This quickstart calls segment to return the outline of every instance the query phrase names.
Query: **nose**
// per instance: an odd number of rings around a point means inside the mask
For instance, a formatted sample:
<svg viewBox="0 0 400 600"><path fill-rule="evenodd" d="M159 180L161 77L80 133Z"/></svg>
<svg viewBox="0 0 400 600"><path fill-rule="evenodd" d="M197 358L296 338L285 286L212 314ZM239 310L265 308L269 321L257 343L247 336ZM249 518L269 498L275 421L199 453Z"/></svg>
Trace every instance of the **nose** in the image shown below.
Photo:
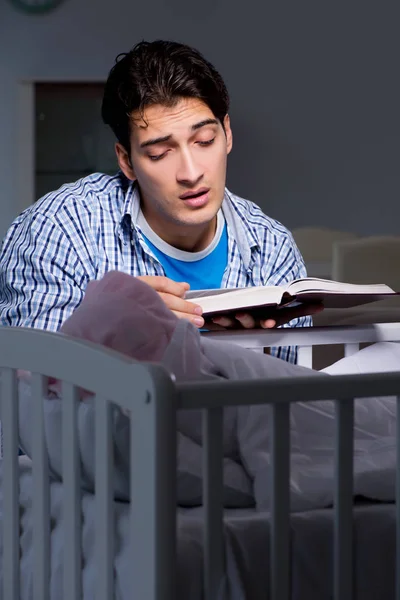
<svg viewBox="0 0 400 600"><path fill-rule="evenodd" d="M202 166L198 163L193 155L190 151L190 149L185 149L180 155L176 176L178 183L192 187L201 180L204 174Z"/></svg>

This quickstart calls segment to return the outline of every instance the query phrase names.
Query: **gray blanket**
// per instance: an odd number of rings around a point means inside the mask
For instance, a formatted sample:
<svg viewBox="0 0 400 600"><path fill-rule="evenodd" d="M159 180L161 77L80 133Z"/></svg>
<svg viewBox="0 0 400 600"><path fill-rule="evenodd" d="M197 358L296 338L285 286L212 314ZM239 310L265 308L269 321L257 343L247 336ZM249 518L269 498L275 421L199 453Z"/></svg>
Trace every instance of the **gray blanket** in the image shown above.
<svg viewBox="0 0 400 600"><path fill-rule="evenodd" d="M223 342L204 339L200 341L191 328L182 325L164 357L165 364L182 380L217 377L233 380L258 378L325 377L336 374L397 371L400 366L400 345L395 343L383 343L364 349L352 357L344 359L321 373L297 366ZM290 482L292 511L298 511L329 506L333 504L334 406L332 401L296 403L291 408L291 475ZM395 478L396 452L395 448L396 406L395 398L356 399L355 412L354 494L375 500L390 501L395 499ZM226 411L224 447L226 453L239 461L252 481L255 501L258 510L269 510L270 502L269 489L267 484L270 466L268 418L270 409L268 405L260 406L246 406ZM200 444L200 416L190 413L180 415L180 430ZM191 350L185 361L184 353L189 346Z"/></svg>

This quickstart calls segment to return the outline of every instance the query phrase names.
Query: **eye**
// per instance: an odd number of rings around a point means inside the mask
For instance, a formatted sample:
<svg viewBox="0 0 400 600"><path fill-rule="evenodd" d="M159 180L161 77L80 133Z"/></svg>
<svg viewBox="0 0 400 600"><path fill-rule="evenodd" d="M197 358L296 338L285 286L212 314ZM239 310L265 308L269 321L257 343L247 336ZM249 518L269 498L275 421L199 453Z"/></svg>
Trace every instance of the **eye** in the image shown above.
<svg viewBox="0 0 400 600"><path fill-rule="evenodd" d="M208 146L212 144L215 140L215 137L210 140L204 141L199 141L198 144L202 146Z"/></svg>
<svg viewBox="0 0 400 600"><path fill-rule="evenodd" d="M166 152L163 153L159 155L148 155L149 159L152 161L157 161L163 158L166 154Z"/></svg>

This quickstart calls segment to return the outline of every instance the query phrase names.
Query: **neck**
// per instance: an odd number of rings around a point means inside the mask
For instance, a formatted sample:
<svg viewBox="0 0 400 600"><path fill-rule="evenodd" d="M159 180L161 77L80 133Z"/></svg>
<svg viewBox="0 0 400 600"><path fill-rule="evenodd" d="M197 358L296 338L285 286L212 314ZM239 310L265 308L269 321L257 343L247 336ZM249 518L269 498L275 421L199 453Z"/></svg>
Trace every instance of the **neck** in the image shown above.
<svg viewBox="0 0 400 600"><path fill-rule="evenodd" d="M212 221L201 226L179 225L172 223L167 227L162 227L143 211L144 216L149 225L158 236L164 241L175 248L181 250L188 252L198 252L203 250L209 246L214 238L217 226L217 216L214 217Z"/></svg>

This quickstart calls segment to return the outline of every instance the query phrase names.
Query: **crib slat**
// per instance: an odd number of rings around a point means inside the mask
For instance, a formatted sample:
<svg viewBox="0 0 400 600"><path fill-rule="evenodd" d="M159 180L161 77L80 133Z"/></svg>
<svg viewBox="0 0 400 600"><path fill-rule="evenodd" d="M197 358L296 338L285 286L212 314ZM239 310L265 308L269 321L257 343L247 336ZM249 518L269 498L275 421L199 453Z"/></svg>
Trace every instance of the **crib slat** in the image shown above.
<svg viewBox="0 0 400 600"><path fill-rule="evenodd" d="M112 479L113 449L111 431L111 421L112 407L106 398L96 395L95 400L95 451L96 455L95 464L96 520L96 539L98 582L96 598L100 600L108 600L114 597L114 574L113 569L114 559L113 494Z"/></svg>
<svg viewBox="0 0 400 600"><path fill-rule="evenodd" d="M77 433L77 411L79 399L76 387L63 381L62 390L63 403L62 408L62 464L64 486L63 496L64 524L64 568L63 572L64 580L64 598L82 598L81 572L81 525L80 458L78 448L79 439Z"/></svg>
<svg viewBox="0 0 400 600"><path fill-rule="evenodd" d="M34 570L33 579L34 600L49 600L50 560L50 493L48 459L45 438L45 432L43 410L43 401L47 393L47 378L39 374L32 374L32 401L34 407L32 429L33 489L34 493L33 502L33 544L36 563Z"/></svg>
<svg viewBox="0 0 400 600"><path fill-rule="evenodd" d="M271 490L271 593L271 600L289 600L290 590L290 490L289 482L290 474L290 404L271 404L271 407Z"/></svg>
<svg viewBox="0 0 400 600"><path fill-rule="evenodd" d="M205 600L212 600L223 596L221 586L224 580L224 551L223 528L223 408L213 408L203 410L203 504L205 513L204 536L204 578Z"/></svg>
<svg viewBox="0 0 400 600"><path fill-rule="evenodd" d="M354 423L354 399L348 399L336 402L335 454L335 481L334 504L334 600L352 600L353 596L353 467L354 437L353 433Z"/></svg>
<svg viewBox="0 0 400 600"><path fill-rule="evenodd" d="M19 586L19 504L18 499L19 493L18 470L18 405L16 373L11 369L3 369L1 375L2 388L1 407L1 417L3 429L3 480L4 514L8 517L2 519L3 535L3 598L16 599L20 597Z"/></svg>
<svg viewBox="0 0 400 600"><path fill-rule="evenodd" d="M130 485L131 497L130 520L130 533L132 564L132 598L151 600L176 600L177 596L176 576L177 566L176 556L177 552L176 537L177 524L176 515L177 454L176 419L176 399L170 378L149 390L142 384L142 399L137 392L130 422L130 457L131 479Z"/></svg>
<svg viewBox="0 0 400 600"><path fill-rule="evenodd" d="M300 366L306 367L308 368L312 368L313 351L313 347L311 346L299 346L297 349L297 364Z"/></svg>
<svg viewBox="0 0 400 600"><path fill-rule="evenodd" d="M397 456L396 469L396 553L395 563L396 569L395 568L396 577L396 600L400 600L400 395L396 399L396 406L397 410L396 419L396 452Z"/></svg>
<svg viewBox="0 0 400 600"><path fill-rule="evenodd" d="M344 355L345 357L349 357L353 355L358 351L359 351L360 345L359 343L346 343L344 346Z"/></svg>

